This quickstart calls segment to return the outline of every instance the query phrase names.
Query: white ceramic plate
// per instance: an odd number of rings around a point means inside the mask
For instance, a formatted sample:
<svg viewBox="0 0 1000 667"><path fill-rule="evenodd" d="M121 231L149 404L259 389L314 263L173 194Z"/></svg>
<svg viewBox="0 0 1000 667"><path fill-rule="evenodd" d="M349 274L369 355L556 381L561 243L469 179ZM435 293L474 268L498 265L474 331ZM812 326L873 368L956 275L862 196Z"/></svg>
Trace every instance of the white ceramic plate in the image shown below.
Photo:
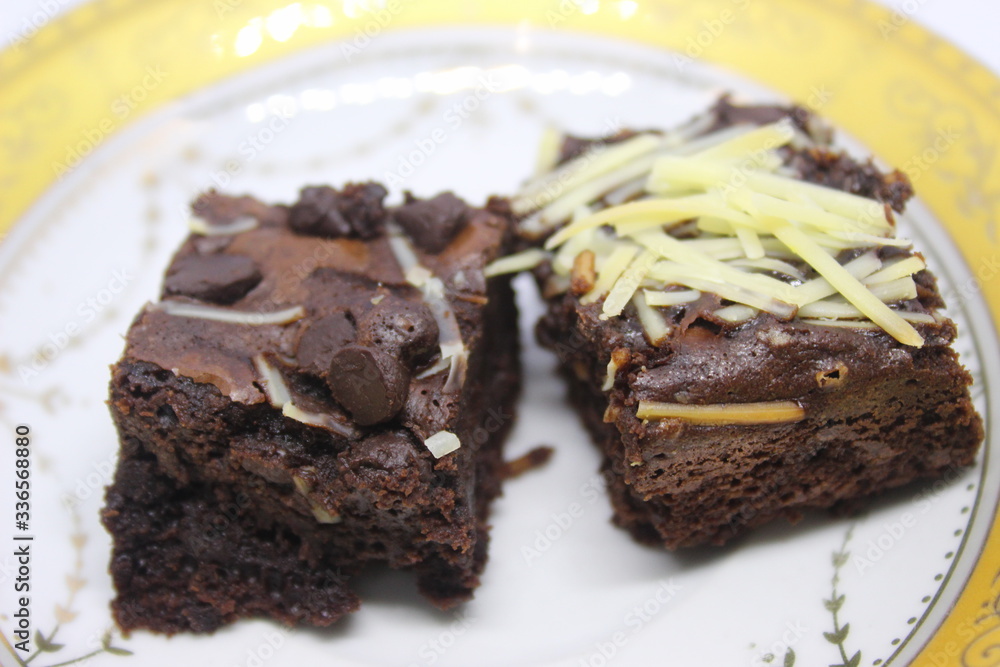
<svg viewBox="0 0 1000 667"><path fill-rule="evenodd" d="M209 637L112 636L112 645L133 652L129 657L101 651L101 635L110 627L109 539L97 520L104 487L113 472L117 441L106 407L108 365L118 357L128 323L144 302L155 297L168 258L186 233L186 203L209 186L275 201L293 201L300 185L372 178L390 182L395 200L404 188L426 195L448 188L477 203L493 192L512 192L533 168L535 144L546 124L595 135L615 126L665 127L705 108L725 89L759 102L781 98L733 74L692 63L679 70L673 54L582 35L483 29L429 29L383 35L348 64L336 44L267 65L174 102L122 132L81 162L37 202L0 247L0 304L5 364L0 412L5 431L29 423L34 441L32 625L64 648L42 655L35 664L50 665L98 651L87 665L439 665L524 666L841 664L859 653L858 665L906 664L945 617L982 550L1000 486L1000 469L979 463L940 482L913 485L886 495L855 519L811 513L800 525L773 524L730 546L669 553L640 546L609 523L610 508L597 475L599 456L565 400L552 356L533 343L533 324L542 309L529 281L519 278L526 390L507 451L512 458L543 442L557 447L549 466L508 483L494 510L490 560L475 600L454 613L436 612L420 598L407 574L380 571L357 582L364 608L329 631L293 631L265 621L240 622ZM986 418L990 384L1000 382L996 337L979 294L973 292L949 304L962 334L956 346L976 378L975 401ZM948 235L918 202L907 229L949 293L971 278ZM5 546L0 560L5 634L10 637L12 558ZM844 598L836 614L823 601ZM10 495L5 462L2 498Z"/></svg>

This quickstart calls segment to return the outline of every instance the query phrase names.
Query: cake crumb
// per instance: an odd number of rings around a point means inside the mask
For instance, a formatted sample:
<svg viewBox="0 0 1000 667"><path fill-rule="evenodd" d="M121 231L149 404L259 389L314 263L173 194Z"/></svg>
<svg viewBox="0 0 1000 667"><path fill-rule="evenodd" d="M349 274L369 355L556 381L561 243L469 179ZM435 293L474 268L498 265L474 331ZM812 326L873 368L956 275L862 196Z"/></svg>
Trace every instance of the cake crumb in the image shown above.
<svg viewBox="0 0 1000 667"><path fill-rule="evenodd" d="M756 336L763 342L769 343L773 347L782 347L787 345L792 342L792 336L783 330L775 328L759 331Z"/></svg>
<svg viewBox="0 0 1000 667"><path fill-rule="evenodd" d="M574 260L571 275L571 291L577 295L582 295L587 293L593 289L596 281L595 262L595 255L593 251L585 250L577 255Z"/></svg>
<svg viewBox="0 0 1000 667"><path fill-rule="evenodd" d="M554 452L554 447L547 445L540 445L535 447L525 454L504 464L504 468L501 475L504 480L519 477L525 473L542 466L550 460Z"/></svg>

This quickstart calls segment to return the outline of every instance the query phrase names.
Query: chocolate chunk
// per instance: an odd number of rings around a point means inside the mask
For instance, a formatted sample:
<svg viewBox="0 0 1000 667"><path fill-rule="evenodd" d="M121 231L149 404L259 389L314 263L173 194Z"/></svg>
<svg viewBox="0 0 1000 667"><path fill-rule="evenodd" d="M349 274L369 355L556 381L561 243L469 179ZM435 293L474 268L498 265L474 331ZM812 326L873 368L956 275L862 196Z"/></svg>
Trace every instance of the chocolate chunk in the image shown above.
<svg viewBox="0 0 1000 667"><path fill-rule="evenodd" d="M351 414L357 424L364 426L380 423L392 418L401 410L406 401L410 378L408 369L395 357L378 349L356 345L349 345L341 349L334 355L327 378L333 397Z"/></svg>
<svg viewBox="0 0 1000 667"><path fill-rule="evenodd" d="M509 198L495 195L489 197L486 204L486 210L495 215L507 219L512 219L514 215L511 202Z"/></svg>
<svg viewBox="0 0 1000 667"><path fill-rule="evenodd" d="M741 124L764 125L773 123L789 118L796 122L803 131L807 130L801 120L808 116L808 111L803 108L775 105L737 105L732 103L730 96L722 96L710 111L714 117L714 121L708 132Z"/></svg>
<svg viewBox="0 0 1000 667"><path fill-rule="evenodd" d="M417 200L407 193L407 203L394 210L394 218L420 248L432 253L439 253L448 245L466 221L467 204L450 192L446 192L426 200Z"/></svg>
<svg viewBox="0 0 1000 667"><path fill-rule="evenodd" d="M871 161L859 162L844 153L817 149L795 153L790 160L789 166L800 175L801 179L889 204L896 212L902 212L906 203L914 194L912 186L906 175L898 171L884 175Z"/></svg>
<svg viewBox="0 0 1000 667"><path fill-rule="evenodd" d="M164 296L187 296L207 302L226 305L231 304L242 298L261 282L262 276L253 260L243 255L216 254L212 255L189 255L176 261L167 275L164 285Z"/></svg>
<svg viewBox="0 0 1000 667"><path fill-rule="evenodd" d="M386 212L383 206L383 201L388 192L382 185L375 183L365 183L359 184L349 183L341 190L339 205L341 212L349 222L355 234L362 239L370 239L379 235L384 227Z"/></svg>
<svg viewBox="0 0 1000 667"><path fill-rule="evenodd" d="M364 184L349 184L340 190L325 186L313 186L302 189L299 200L290 208L289 223L292 229L298 233L328 238L349 237L368 239L378 236L384 226L385 212L382 202L387 193L380 184L368 183Z"/></svg>
<svg viewBox="0 0 1000 667"><path fill-rule="evenodd" d="M364 315L358 323L358 340L361 344L374 346L406 362L424 360L439 347L439 329L433 314L427 305L397 298L387 297Z"/></svg>
<svg viewBox="0 0 1000 667"><path fill-rule="evenodd" d="M591 139L570 135L565 136L561 145L557 163L561 164L576 158L593 149L622 142L635 136L637 132L633 130L622 130L614 134L597 139Z"/></svg>
<svg viewBox="0 0 1000 667"><path fill-rule="evenodd" d="M296 347L296 357L300 367L306 371L323 377L328 373L333 357L337 351L353 342L355 338L355 327L346 312L340 312L320 319L312 323L301 334Z"/></svg>
<svg viewBox="0 0 1000 667"><path fill-rule="evenodd" d="M294 204L290 210L289 221L291 228L299 233L331 238L347 236L351 233L351 227L340 212L338 206L338 194L336 190L327 186L318 186L302 188L299 201Z"/></svg>

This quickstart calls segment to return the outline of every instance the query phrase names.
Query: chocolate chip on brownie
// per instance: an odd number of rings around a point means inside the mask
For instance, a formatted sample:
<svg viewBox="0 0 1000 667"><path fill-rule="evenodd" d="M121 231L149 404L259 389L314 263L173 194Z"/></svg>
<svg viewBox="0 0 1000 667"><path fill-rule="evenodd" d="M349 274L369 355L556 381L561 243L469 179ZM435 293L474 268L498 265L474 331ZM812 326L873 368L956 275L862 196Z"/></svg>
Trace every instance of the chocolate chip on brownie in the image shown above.
<svg viewBox="0 0 1000 667"><path fill-rule="evenodd" d="M317 186L302 188L299 201L290 208L289 223L292 229L299 233L327 238L354 237L367 240L379 235L384 225L385 213L382 202L387 193L383 186L372 183L350 184L339 190L326 186Z"/></svg>
<svg viewBox="0 0 1000 667"><path fill-rule="evenodd" d="M339 350L333 357L326 380L336 401L350 412L356 423L363 426L378 424L394 417L405 405L410 379L410 372L396 357L379 349L357 345L349 345Z"/></svg>
<svg viewBox="0 0 1000 667"><path fill-rule="evenodd" d="M415 200L407 193L407 202L395 210L394 219L409 235L418 246L431 253L439 253L446 247L466 222L467 205L450 192L444 192L430 199L424 200Z"/></svg>
<svg viewBox="0 0 1000 667"><path fill-rule="evenodd" d="M190 255L181 259L174 264L167 276L164 285L164 294L171 296L187 296L203 301L219 304L231 304L242 298L261 282L262 276L256 264L251 258L241 255L219 254L206 256L200 255Z"/></svg>
<svg viewBox="0 0 1000 667"><path fill-rule="evenodd" d="M425 304L416 303L396 298L386 298L364 315L358 324L358 342L364 345L372 345L392 355L397 356L406 363L425 360L437 349L439 342L439 329L433 314Z"/></svg>
<svg viewBox="0 0 1000 667"><path fill-rule="evenodd" d="M307 372L323 377L329 372L331 362L335 353L355 340L355 328L346 311L324 317L310 324L301 334L296 347L296 357L300 367Z"/></svg>

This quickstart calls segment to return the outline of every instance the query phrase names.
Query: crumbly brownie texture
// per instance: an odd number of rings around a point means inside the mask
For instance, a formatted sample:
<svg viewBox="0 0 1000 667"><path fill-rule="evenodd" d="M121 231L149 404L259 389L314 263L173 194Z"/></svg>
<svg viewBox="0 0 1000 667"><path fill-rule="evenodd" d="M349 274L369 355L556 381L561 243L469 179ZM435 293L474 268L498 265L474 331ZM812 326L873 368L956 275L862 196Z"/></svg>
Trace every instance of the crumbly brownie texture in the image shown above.
<svg viewBox="0 0 1000 667"><path fill-rule="evenodd" d="M694 286L668 276L658 257L613 267L606 245L628 235L628 220L605 218L622 236L596 226L587 243L549 239L555 254L528 250L549 308L537 327L540 341L558 354L573 402L605 454L604 467L615 512L613 520L643 542L675 548L708 543L721 544L752 527L782 516L795 522L805 509L843 505L919 478L930 478L972 463L983 436L982 423L969 399L970 377L950 346L957 330L938 310L944 306L932 275L924 269L919 255L902 246L844 239L844 247L832 256L882 295L892 311L892 336L835 295L787 312L776 302L772 312L747 306L731 283L722 296L692 278ZM726 99L677 134L703 151L756 126L795 128L793 140L771 149L772 171L885 203L886 221L913 195L906 177L898 172L888 174L828 148L829 132L802 108L737 107ZM738 241L682 221L669 228L672 237L743 269L748 291L758 288L751 275L776 279L795 289L815 289L818 276L809 264L761 233L768 261L748 262ZM636 183L606 184L569 225L585 226L592 210L601 215L623 203L654 198L643 190L647 173ZM565 169L575 159L596 163L637 135L627 133L602 142L569 137L551 162ZM567 223L539 220L554 199L530 198L530 185L513 206L525 216L522 228L536 246ZM623 297L633 296L616 315L607 301ZM875 286L880 277L894 279L901 292ZM618 281L602 281L602 269L621 272ZM765 154L757 154L753 168L763 168ZM667 242L659 247L672 252L681 247ZM673 162L698 168L705 161ZM769 250L782 251L779 265Z"/></svg>
<svg viewBox="0 0 1000 667"><path fill-rule="evenodd" d="M470 598L486 559L487 513L505 470L500 454L520 382L515 308L508 277L485 278L483 268L509 248L512 217L502 201L491 201L485 210L472 208L449 193L384 209L381 185L306 188L294 206L268 206L250 198L209 193L195 202L194 230L167 270L161 302L146 307L131 325L123 358L112 368L110 408L121 439L120 463L102 517L115 542L110 570L118 593L112 607L121 629L210 632L241 617L270 617L289 624L325 626L359 607L348 581L371 562L414 571L422 594L443 609Z"/></svg>

